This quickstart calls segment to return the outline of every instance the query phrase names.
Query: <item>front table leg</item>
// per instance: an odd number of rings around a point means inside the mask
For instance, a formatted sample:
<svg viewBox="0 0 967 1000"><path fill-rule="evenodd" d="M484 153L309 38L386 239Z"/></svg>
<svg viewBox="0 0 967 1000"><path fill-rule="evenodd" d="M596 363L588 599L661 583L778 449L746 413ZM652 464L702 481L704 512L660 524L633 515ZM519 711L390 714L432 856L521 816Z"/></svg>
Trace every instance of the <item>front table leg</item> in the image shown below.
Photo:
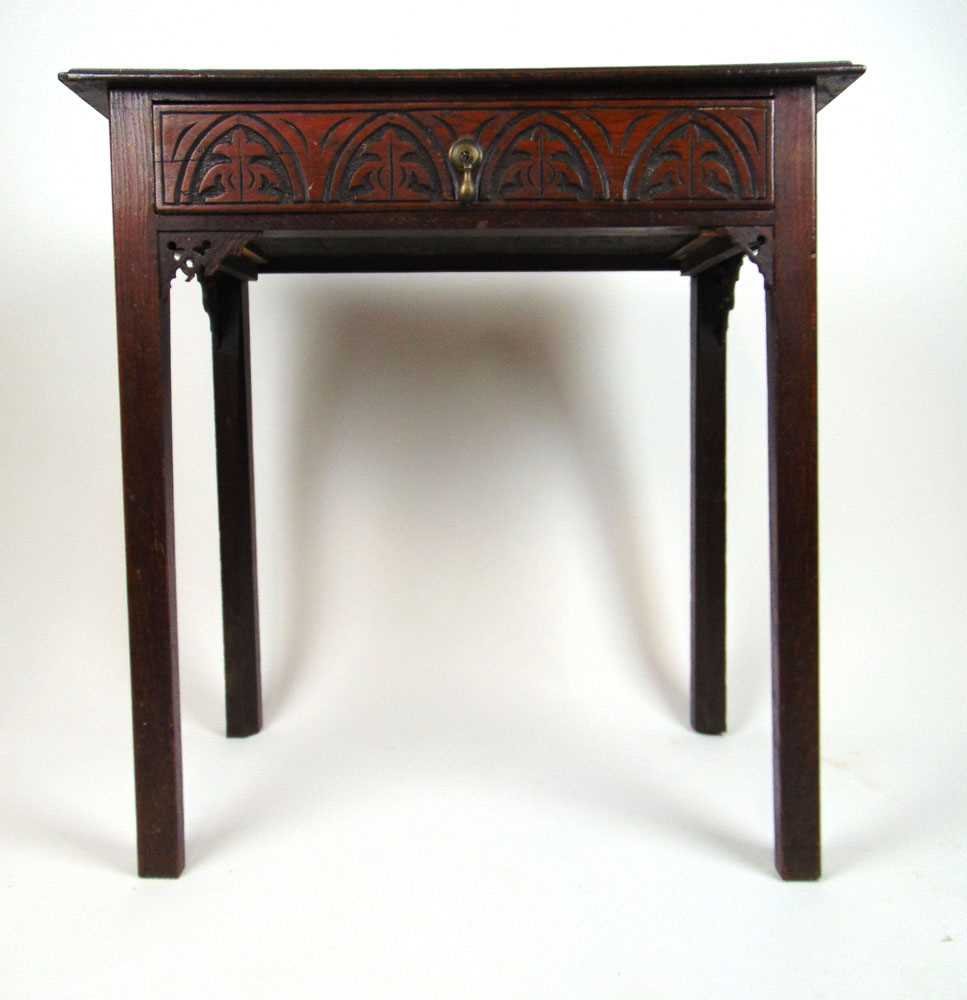
<svg viewBox="0 0 967 1000"><path fill-rule="evenodd" d="M133 720L139 875L176 878L185 867L175 584L168 281L162 279L151 211L153 178L149 104L145 96L121 91L111 93L111 140L116 269L117 320L124 503Z"/></svg>
<svg viewBox="0 0 967 1000"><path fill-rule="evenodd" d="M814 135L814 101L812 87L785 91L777 101L777 147L796 153L777 165L775 242L767 293L767 364L770 473L775 830L776 867L784 879L809 880L820 876L818 539L817 502L816 301Z"/></svg>

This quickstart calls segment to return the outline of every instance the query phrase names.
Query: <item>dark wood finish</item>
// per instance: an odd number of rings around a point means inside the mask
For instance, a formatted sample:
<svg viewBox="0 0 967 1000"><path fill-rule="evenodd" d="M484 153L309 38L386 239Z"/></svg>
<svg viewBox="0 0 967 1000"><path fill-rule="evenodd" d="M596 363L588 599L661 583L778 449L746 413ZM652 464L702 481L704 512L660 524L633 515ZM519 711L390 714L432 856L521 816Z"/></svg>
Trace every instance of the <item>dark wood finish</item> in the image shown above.
<svg viewBox="0 0 967 1000"><path fill-rule="evenodd" d="M255 514L248 303L247 282L223 271L202 280L205 307L211 320L213 364L225 671L227 736L242 737L256 734L262 726Z"/></svg>
<svg viewBox="0 0 967 1000"><path fill-rule="evenodd" d="M814 89L796 86L782 92L777 99L777 129L783 148L796 151L778 164L775 238L771 282L767 288L767 352L772 582L775 821L776 866L783 878L801 880L820 877L818 537L817 496L815 124Z"/></svg>
<svg viewBox="0 0 967 1000"><path fill-rule="evenodd" d="M815 878L819 875L818 634L816 479L815 112L864 72L850 63L611 69L327 72L72 70L60 79L111 119L117 270L118 330L140 873L177 876L183 863L172 504L168 284L176 276L200 280L212 321L229 735L255 733L261 725L247 284L260 274L313 271L678 270L692 281L693 667L692 722L701 732L723 732L725 720L725 337L734 281L743 256L755 262L767 290L777 870L787 879ZM475 142L483 155L465 203L460 201L448 147L458 136Z"/></svg>
<svg viewBox="0 0 967 1000"><path fill-rule="evenodd" d="M734 253L691 278L691 485L692 522L691 719L693 728L700 733L719 734L726 730L726 345L727 323L742 257Z"/></svg>
<svg viewBox="0 0 967 1000"><path fill-rule="evenodd" d="M615 204L631 201L690 204L707 202L766 203L771 201L772 99L701 101L645 101L469 102L327 103L175 105L158 103L155 108L159 208L199 211L334 211L397 203L413 207L445 204L459 211L457 173L447 156L457 138L469 138L484 152L476 201L573 205L588 202Z"/></svg>
<svg viewBox="0 0 967 1000"><path fill-rule="evenodd" d="M127 565L139 875L146 876L178 876L184 867L184 848L176 612L168 285L161 280L157 245L152 228L151 107L145 94L121 91L111 96L111 151L116 267L117 318L125 529Z"/></svg>
<svg viewBox="0 0 967 1000"><path fill-rule="evenodd" d="M818 110L862 75L864 67L845 61L819 62L688 66L441 70L269 70L75 69L59 74L59 79L103 114L107 114L107 96L112 88L126 88L192 97L199 100L244 97L291 96L295 98L401 96L502 94L516 97L521 95L628 94L657 93L675 96L747 94L753 86L772 90L796 83L816 86Z"/></svg>
<svg viewBox="0 0 967 1000"><path fill-rule="evenodd" d="M300 211L254 210L243 214L224 212L197 213L191 211L159 212L154 221L159 232L236 232L254 228L265 234L305 234L321 238L327 234L423 234L424 238L447 233L474 233L473 238L486 242L503 234L512 246L512 233L540 231L554 237L560 232L602 236L613 232L618 237L637 229L642 236L655 229L683 228L693 232L701 228L771 226L774 214L771 206L736 208L733 204L665 205L625 202L618 212L612 205L590 202L563 207L549 201L540 205L540 211L530 211L528 206L476 202L465 206L437 205L412 208L400 204L360 206L358 211Z"/></svg>

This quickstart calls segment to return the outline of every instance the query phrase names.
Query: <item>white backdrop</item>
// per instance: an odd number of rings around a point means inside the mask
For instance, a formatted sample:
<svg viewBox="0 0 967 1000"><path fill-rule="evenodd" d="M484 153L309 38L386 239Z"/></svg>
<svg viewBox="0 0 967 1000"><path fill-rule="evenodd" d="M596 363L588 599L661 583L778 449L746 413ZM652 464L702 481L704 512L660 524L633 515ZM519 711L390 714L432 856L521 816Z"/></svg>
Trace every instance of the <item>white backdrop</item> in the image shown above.
<svg viewBox="0 0 967 1000"><path fill-rule="evenodd" d="M967 829L963 577L967 491L964 441L967 286L962 276L967 12L964 2L631 5L594 9L505 3L396 5L43 3L8 0L0 13L5 256L0 285L1 602L0 973L5 997L646 997L964 997L967 980ZM782 884L772 870L763 316L759 276L745 267L731 324L729 367L729 735L706 739L687 730L688 496L687 282L671 275L384 276L262 279L252 288L256 485L267 728L257 739L224 740L209 341L196 287L180 285L173 295L175 462L188 867L178 883L135 879L107 123L55 81L69 66L373 68L664 64L846 58L867 63L869 73L819 116L821 582L825 879L816 885Z"/></svg>

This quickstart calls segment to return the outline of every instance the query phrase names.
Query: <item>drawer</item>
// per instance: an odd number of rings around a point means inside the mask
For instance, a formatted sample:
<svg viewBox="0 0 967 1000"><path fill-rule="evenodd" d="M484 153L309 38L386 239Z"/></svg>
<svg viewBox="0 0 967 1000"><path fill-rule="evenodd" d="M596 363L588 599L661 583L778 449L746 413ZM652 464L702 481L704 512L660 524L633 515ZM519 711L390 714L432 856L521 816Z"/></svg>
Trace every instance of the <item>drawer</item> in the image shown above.
<svg viewBox="0 0 967 1000"><path fill-rule="evenodd" d="M479 102L309 103L154 104L157 207L163 211L195 212L336 211L347 208L428 207L466 212L480 205L541 208L645 202L668 207L708 207L710 203L763 205L772 202L772 101L768 97L746 100L580 100L552 102ZM469 139L481 154L467 182L449 155L455 141Z"/></svg>

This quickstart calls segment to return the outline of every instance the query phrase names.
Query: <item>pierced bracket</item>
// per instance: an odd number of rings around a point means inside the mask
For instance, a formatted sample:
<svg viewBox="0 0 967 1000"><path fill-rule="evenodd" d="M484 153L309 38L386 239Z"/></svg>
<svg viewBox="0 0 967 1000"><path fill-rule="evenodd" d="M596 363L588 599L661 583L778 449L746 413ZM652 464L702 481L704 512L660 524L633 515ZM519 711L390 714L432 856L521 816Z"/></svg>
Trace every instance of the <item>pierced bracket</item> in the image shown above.
<svg viewBox="0 0 967 1000"><path fill-rule="evenodd" d="M228 273L242 280L256 280L259 266L267 261L247 245L261 234L253 232L234 233L163 233L159 235L159 255L163 269L162 276L167 285L181 272L189 282L197 277L201 280L212 277L219 272Z"/></svg>
<svg viewBox="0 0 967 1000"><path fill-rule="evenodd" d="M746 256L758 267L767 288L772 287L772 259L773 237L771 227L723 227L716 229L703 230L673 253L672 258L679 262L681 274L688 276L695 276L731 258Z"/></svg>
<svg viewBox="0 0 967 1000"><path fill-rule="evenodd" d="M769 227L727 227L725 230L742 252L755 264L763 279L766 288L771 290L773 283L773 257L774 241L773 230Z"/></svg>

